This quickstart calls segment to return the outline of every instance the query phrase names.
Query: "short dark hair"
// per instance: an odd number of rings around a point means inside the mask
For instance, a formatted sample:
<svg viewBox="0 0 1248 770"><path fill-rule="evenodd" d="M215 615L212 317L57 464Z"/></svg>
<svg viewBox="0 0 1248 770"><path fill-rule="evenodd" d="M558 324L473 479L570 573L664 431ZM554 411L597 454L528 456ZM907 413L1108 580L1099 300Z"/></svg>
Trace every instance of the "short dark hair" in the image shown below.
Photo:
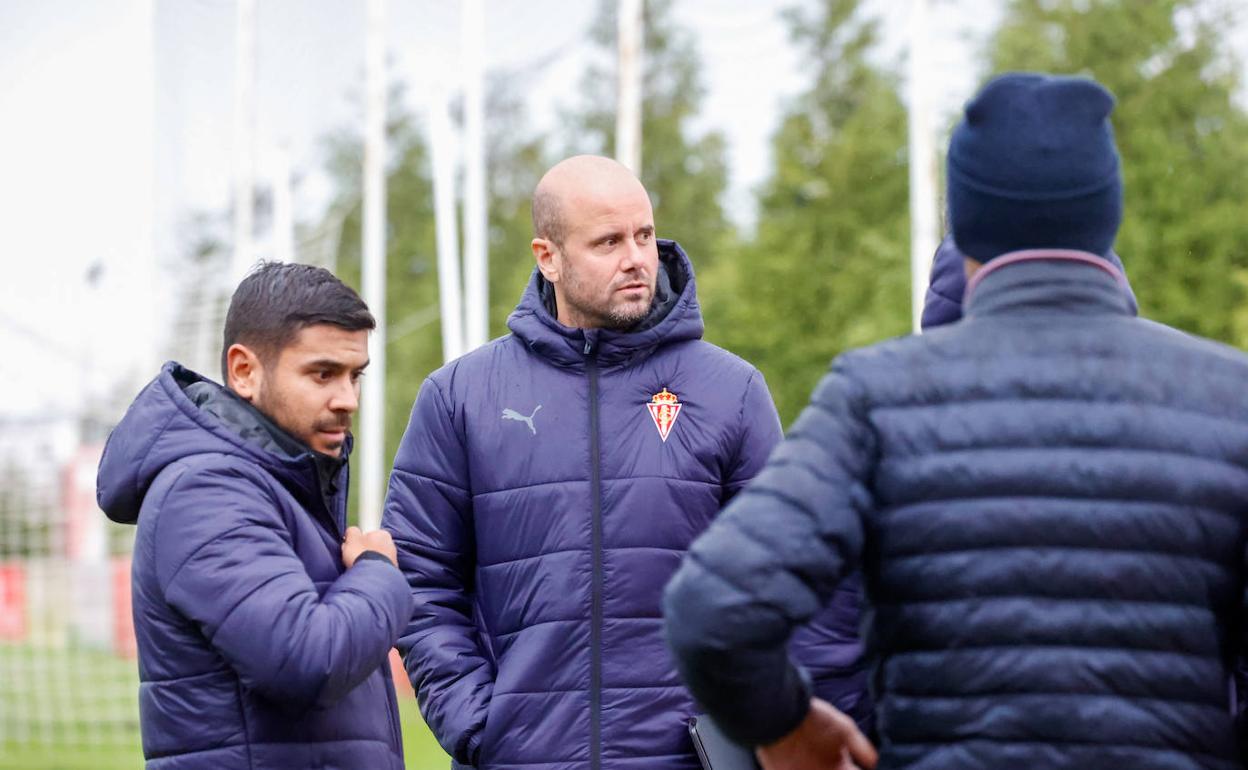
<svg viewBox="0 0 1248 770"><path fill-rule="evenodd" d="M270 361L295 339L300 330L311 325L328 324L352 331L373 330L377 323L366 305L356 292L326 269L309 265L277 262L262 262L243 279L232 296L224 327L221 360L223 381L228 385L228 349L235 344L246 345L265 361Z"/></svg>

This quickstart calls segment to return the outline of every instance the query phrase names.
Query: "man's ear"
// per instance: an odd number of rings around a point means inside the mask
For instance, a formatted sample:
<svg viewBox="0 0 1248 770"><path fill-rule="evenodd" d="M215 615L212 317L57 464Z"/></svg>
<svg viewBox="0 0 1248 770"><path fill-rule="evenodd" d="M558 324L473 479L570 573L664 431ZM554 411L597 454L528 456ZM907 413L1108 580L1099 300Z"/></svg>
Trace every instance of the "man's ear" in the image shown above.
<svg viewBox="0 0 1248 770"><path fill-rule="evenodd" d="M227 387L246 401L253 402L259 393L263 377L263 368L258 356L253 350L244 345L236 343L229 347L226 356Z"/></svg>
<svg viewBox="0 0 1248 770"><path fill-rule="evenodd" d="M546 280L553 284L559 282L561 270L561 256L558 249L552 241L542 238L534 238L531 242L531 246L538 268Z"/></svg>

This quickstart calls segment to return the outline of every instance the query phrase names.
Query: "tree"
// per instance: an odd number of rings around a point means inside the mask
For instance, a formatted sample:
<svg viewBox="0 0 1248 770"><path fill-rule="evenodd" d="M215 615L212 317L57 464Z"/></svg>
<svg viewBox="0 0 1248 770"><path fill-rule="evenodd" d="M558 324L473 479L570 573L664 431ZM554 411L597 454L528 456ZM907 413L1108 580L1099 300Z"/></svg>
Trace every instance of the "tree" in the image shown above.
<svg viewBox="0 0 1248 770"><path fill-rule="evenodd" d="M419 122L402 108L402 86L396 87L391 96L387 132L391 160L387 165L387 354L384 455L388 468L396 453L418 389L427 375L443 364L430 157ZM506 73L494 76L487 92L487 194L489 202L490 326L492 334L506 333L505 320L515 305L533 267L529 197L545 165L541 139L526 130L524 112ZM327 167L339 191L327 217L340 217L342 221L336 257L338 275L357 289L361 286L362 216L362 143L358 134L345 130L326 138Z"/></svg>
<svg viewBox="0 0 1248 770"><path fill-rule="evenodd" d="M507 333L506 320L517 304L535 266L530 244L533 237L531 218L531 194L550 162L545 150L549 139L530 130L521 97L529 91L523 82L527 73L494 73L487 92L487 167L489 214L491 334L498 335Z"/></svg>
<svg viewBox="0 0 1248 770"><path fill-rule="evenodd" d="M389 157L386 167L387 201L386 250L386 295L387 319L377 319L387 325L386 365L385 444L383 455L388 467L397 450L417 389L427 374L442 364L436 264L436 245L429 154L416 120L401 109L402 88L396 88L391 95L387 130ZM358 290L361 286L362 232L362 141L353 131L341 131L327 138L328 168L338 191L328 216L342 217L336 261L338 276Z"/></svg>
<svg viewBox="0 0 1248 770"><path fill-rule="evenodd" d="M774 167L760 193L757 237L720 280L734 301L716 307L708 322L712 338L756 364L764 372L786 425L808 401L811 390L833 357L844 350L907 332L910 320L907 145L906 116L893 75L867 60L877 41L876 21L863 16L859 0L823 0L811 14L795 10L786 13L793 42L804 49L814 71L814 82L788 108L772 140Z"/></svg>
<svg viewBox="0 0 1248 770"><path fill-rule="evenodd" d="M736 244L736 233L723 208L722 200L728 181L726 142L721 132L709 131L695 137L691 123L698 115L706 91L701 79L701 66L692 33L672 20L672 3L667 0L644 0L645 37L642 94L642 168L639 176L651 194L659 237L676 239L687 250L700 274L719 261L728 258ZM570 152L615 155L617 10L616 0L601 0L590 38L600 47L600 60L589 67L582 81L582 104L565 122L573 128Z"/></svg>
<svg viewBox="0 0 1248 770"><path fill-rule="evenodd" d="M1242 211L1248 196L1248 116L1234 100L1239 69L1226 44L1232 4L1197 0L1012 0L990 46L989 63L993 72L1022 69L1094 76L1118 97L1112 118L1123 163L1125 216L1116 247L1123 259L1145 315L1191 332L1242 345L1248 344L1248 222Z"/></svg>

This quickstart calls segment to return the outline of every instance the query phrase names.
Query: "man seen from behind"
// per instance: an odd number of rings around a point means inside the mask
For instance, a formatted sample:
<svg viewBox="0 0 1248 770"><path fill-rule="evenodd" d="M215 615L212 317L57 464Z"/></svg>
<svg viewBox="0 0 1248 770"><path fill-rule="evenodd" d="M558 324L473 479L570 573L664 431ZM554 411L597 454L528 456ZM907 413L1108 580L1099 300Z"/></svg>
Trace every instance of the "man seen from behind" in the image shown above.
<svg viewBox="0 0 1248 770"><path fill-rule="evenodd" d="M766 468L695 545L665 593L666 632L694 695L738 741L756 747L766 770L875 766L876 753L836 709L812 697L783 646L792 629L814 613L850 570L863 571L865 635L876 705L880 768L1147 768L1179 770L1241 766L1228 687L1233 663L1245 650L1245 539L1248 517L1248 355L1137 317L1123 274L1107 259L1122 217L1122 177L1109 119L1113 96L1091 80L1016 73L994 79L967 107L948 152L948 201L955 246L968 258L963 320L925 333L839 356Z"/></svg>

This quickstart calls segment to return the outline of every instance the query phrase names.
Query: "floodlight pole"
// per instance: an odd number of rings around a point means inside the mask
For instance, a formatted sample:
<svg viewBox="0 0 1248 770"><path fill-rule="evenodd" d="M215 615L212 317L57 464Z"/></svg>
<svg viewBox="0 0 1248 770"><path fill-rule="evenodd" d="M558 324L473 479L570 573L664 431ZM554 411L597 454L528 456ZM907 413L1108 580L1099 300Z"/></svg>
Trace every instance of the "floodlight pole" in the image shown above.
<svg viewBox="0 0 1248 770"><path fill-rule="evenodd" d="M273 148L269 160L269 170L272 194L272 253L275 260L282 262L291 262L295 260L294 231L292 203L292 187L290 161L290 153L286 145Z"/></svg>
<svg viewBox="0 0 1248 770"><path fill-rule="evenodd" d="M429 130L434 206L443 360L447 363L464 353L464 322L458 241L459 237L456 213L454 148L444 84L436 80L431 90L429 117Z"/></svg>
<svg viewBox="0 0 1248 770"><path fill-rule="evenodd" d="M233 86L233 253L231 265L231 289L246 273L254 261L253 246L255 93L255 0L236 0L235 66Z"/></svg>
<svg viewBox="0 0 1248 770"><path fill-rule="evenodd" d="M384 497L385 395L386 363L386 184L385 173L386 141L385 137L387 77L385 61L386 0L369 0L367 7L366 68L366 107L365 128L362 279L363 297L378 324L369 336L369 372L364 379L361 403L360 494L359 518L361 527L366 530L379 528Z"/></svg>
<svg viewBox="0 0 1248 770"><path fill-rule="evenodd" d="M485 344L489 340L487 200L485 182L484 99L484 20L481 0L464 0L461 33L461 49L463 53L465 116L464 264L464 301L466 313L464 332L465 352Z"/></svg>
<svg viewBox="0 0 1248 770"><path fill-rule="evenodd" d="M642 143L641 98L644 42L643 0L619 0L618 13L618 81L616 123L616 159L640 177L641 171Z"/></svg>
<svg viewBox="0 0 1248 770"><path fill-rule="evenodd" d="M927 49L927 0L912 0L908 73L909 185L910 201L912 303L913 332L921 331L921 315L934 252L938 243L934 143L931 131L928 78L931 70Z"/></svg>

